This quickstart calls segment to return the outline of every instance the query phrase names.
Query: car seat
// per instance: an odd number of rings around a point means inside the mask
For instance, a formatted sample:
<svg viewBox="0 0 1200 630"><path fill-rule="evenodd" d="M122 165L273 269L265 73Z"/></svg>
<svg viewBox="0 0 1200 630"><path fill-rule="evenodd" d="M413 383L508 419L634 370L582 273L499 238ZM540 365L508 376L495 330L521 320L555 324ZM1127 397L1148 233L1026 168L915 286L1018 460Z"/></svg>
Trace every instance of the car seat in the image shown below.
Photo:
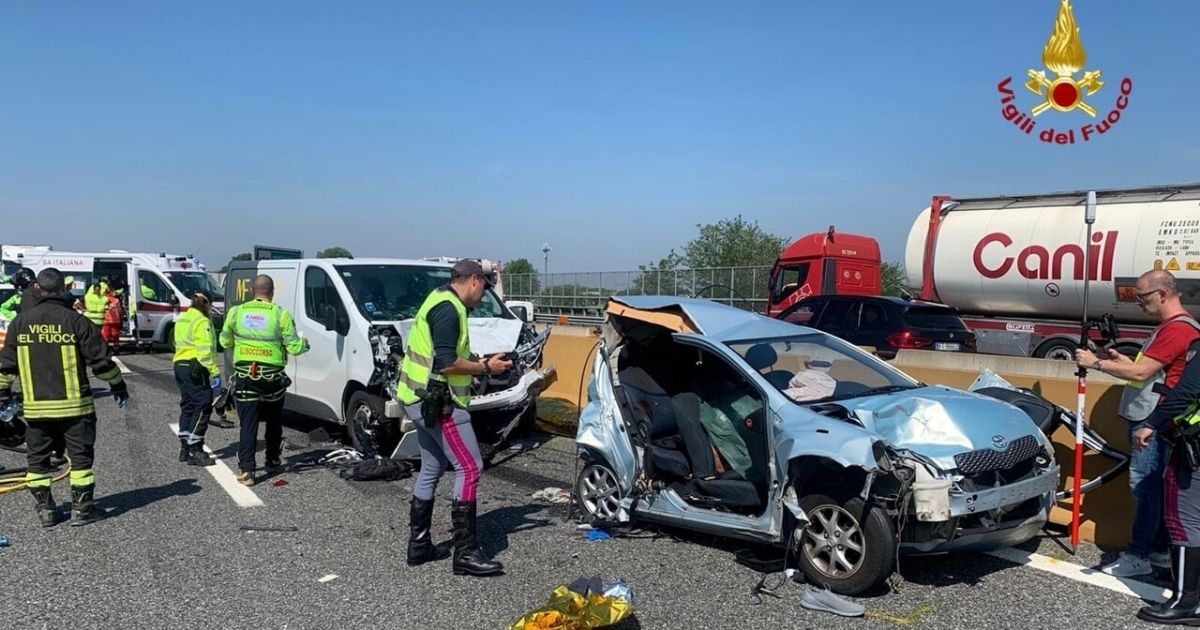
<svg viewBox="0 0 1200 630"><path fill-rule="evenodd" d="M692 495L703 503L711 501L717 505L740 510L760 508L762 504L757 487L733 470L716 475L717 464L714 448L700 419L701 401L695 393L688 392L675 395L671 400L675 418L682 430L681 437L693 475L687 482L685 497Z"/></svg>
<svg viewBox="0 0 1200 630"><path fill-rule="evenodd" d="M745 354L745 360L752 368L760 373L771 385L780 390L786 389L790 380L794 374L785 370L770 370L778 361L778 353L770 344L761 343L750 347Z"/></svg>

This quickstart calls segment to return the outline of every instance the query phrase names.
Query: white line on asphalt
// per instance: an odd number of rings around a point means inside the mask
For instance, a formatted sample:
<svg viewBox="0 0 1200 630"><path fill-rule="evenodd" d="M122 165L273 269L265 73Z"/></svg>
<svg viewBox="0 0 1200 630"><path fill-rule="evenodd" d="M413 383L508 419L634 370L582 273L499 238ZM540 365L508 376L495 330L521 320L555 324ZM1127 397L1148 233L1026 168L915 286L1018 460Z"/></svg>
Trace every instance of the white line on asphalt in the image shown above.
<svg viewBox="0 0 1200 630"><path fill-rule="evenodd" d="M250 488L239 483L231 469L222 461L218 459L214 465L204 467L209 473L233 500L239 506L244 508L264 506L261 500ZM178 436L179 427L176 422L169 425L173 433ZM205 445L205 451L211 455L214 453Z"/></svg>
<svg viewBox="0 0 1200 630"><path fill-rule="evenodd" d="M133 372L117 357L113 357L113 360L123 374L130 374Z"/></svg>
<svg viewBox="0 0 1200 630"><path fill-rule="evenodd" d="M1126 578L1118 578L1071 562L1013 548L1008 548L989 552L989 554L999 558L1086 584L1103 588L1122 594L1156 602L1164 601L1170 596L1170 592L1155 585Z"/></svg>
<svg viewBox="0 0 1200 630"><path fill-rule="evenodd" d="M329 574L317 580L321 583L326 583L338 578L337 574Z"/></svg>

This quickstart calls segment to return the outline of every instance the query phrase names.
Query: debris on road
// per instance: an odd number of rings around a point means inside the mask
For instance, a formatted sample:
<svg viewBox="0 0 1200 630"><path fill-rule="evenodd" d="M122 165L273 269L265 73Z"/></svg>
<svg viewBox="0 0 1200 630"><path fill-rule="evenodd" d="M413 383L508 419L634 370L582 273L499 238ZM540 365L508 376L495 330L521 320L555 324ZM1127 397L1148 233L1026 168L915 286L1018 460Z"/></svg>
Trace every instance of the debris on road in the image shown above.
<svg viewBox="0 0 1200 630"><path fill-rule="evenodd" d="M555 589L546 605L527 614L511 626L509 630L584 630L607 627L622 622L634 614L634 599L630 587L619 579L604 585L598 576L590 579L580 579L567 586L560 586Z"/></svg>
<svg viewBox="0 0 1200 630"><path fill-rule="evenodd" d="M335 574L329 574L322 577L317 581L320 583L327 583L336 579L340 577Z"/></svg>
<svg viewBox="0 0 1200 630"><path fill-rule="evenodd" d="M340 471L339 475L345 480L360 481L371 481L375 480L394 481L409 478L412 474L413 466L410 462L391 459L369 459L354 464Z"/></svg>
<svg viewBox="0 0 1200 630"><path fill-rule="evenodd" d="M595 529L588 532L587 537L588 541L597 541L608 540L612 538L606 531L602 530Z"/></svg>
<svg viewBox="0 0 1200 630"><path fill-rule="evenodd" d="M532 498L537 501L552 504L565 504L570 502L571 498L570 492L564 489L556 487L548 487L532 493Z"/></svg>
<svg viewBox="0 0 1200 630"><path fill-rule="evenodd" d="M272 483L273 488L274 487L282 487L288 485L288 481L284 479L278 479Z"/></svg>
<svg viewBox="0 0 1200 630"><path fill-rule="evenodd" d="M9 547L10 545L9 541L8 539L4 537L0 537L0 548Z"/></svg>

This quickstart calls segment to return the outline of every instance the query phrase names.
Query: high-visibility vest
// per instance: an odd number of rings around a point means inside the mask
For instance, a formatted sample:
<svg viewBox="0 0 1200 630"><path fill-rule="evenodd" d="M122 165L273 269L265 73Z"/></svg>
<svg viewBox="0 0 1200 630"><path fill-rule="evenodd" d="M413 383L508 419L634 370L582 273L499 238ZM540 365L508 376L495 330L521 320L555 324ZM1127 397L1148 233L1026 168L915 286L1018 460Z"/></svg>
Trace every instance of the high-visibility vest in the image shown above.
<svg viewBox="0 0 1200 630"><path fill-rule="evenodd" d="M1162 396L1156 389L1156 385L1165 382L1166 370L1160 370L1146 381L1128 381L1122 392L1122 396L1118 409L1118 415L1129 421L1138 422L1147 418L1158 404ZM1189 316L1178 316L1159 326L1143 344L1143 348L1149 348L1154 342L1158 334L1167 326L1178 322L1188 324L1200 332L1200 323ZM1139 352L1134 362L1141 360L1144 356L1144 352Z"/></svg>
<svg viewBox="0 0 1200 630"><path fill-rule="evenodd" d="M428 318L429 311L446 302L453 304L459 320L459 333L456 348L457 359L470 360L471 355L466 307L451 289L437 289L428 296L418 311L408 341L397 388L397 398L406 405L416 404L420 399L415 390L425 389L431 380L446 382L455 405L466 410L471 400L472 375L445 375L432 373L434 362L434 344Z"/></svg>
<svg viewBox="0 0 1200 630"><path fill-rule="evenodd" d="M96 325L101 326L104 324L106 309L108 305L108 298L107 294L108 286L106 282L101 282L99 285L99 293L96 292L95 286L89 287L84 297L84 302L86 310L86 317Z"/></svg>
<svg viewBox="0 0 1200 630"><path fill-rule="evenodd" d="M174 325L174 333L175 353L173 359L174 363L195 360L208 370L210 376L216 377L220 375L220 370L214 358L214 338L211 320L200 310L193 308L189 308Z"/></svg>
<svg viewBox="0 0 1200 630"><path fill-rule="evenodd" d="M292 315L279 305L263 300L256 299L236 306L228 312L220 337L221 346L228 348L232 346L235 365L256 363L268 366L285 367L288 355L298 355L306 352L303 340L298 336Z"/></svg>

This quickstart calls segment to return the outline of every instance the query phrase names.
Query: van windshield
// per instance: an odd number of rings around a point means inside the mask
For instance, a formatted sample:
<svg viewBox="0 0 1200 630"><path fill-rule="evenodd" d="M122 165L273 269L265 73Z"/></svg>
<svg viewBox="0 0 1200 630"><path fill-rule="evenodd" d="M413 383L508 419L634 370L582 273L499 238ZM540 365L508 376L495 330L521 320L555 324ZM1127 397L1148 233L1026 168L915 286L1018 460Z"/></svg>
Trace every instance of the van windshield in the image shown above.
<svg viewBox="0 0 1200 630"><path fill-rule="evenodd" d="M209 292L217 302L223 302L223 292L206 272L165 272L166 277L183 295L189 297L199 290L204 290Z"/></svg>
<svg viewBox="0 0 1200 630"><path fill-rule="evenodd" d="M413 265L339 265L334 267L342 277L358 309L363 316L372 321L400 321L414 318L427 295L437 288L448 283L450 279L450 269L446 267L436 267ZM485 294L480 306L470 311L469 317L511 317L494 293L489 290Z"/></svg>

